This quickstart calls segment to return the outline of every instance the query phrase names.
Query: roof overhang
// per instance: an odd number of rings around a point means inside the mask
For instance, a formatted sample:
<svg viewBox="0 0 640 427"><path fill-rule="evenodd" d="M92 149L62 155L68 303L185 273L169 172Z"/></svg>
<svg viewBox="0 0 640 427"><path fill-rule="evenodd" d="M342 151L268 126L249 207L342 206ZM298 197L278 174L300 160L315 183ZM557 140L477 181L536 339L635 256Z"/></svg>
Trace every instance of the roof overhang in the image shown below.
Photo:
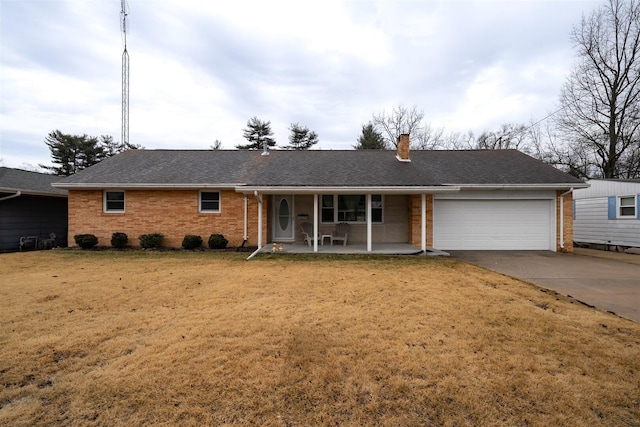
<svg viewBox="0 0 640 427"><path fill-rule="evenodd" d="M350 194L421 194L444 193L454 193L460 191L460 187L455 185L449 185L445 186L247 186L237 187L235 191L251 194L255 192L266 194L327 194L331 193Z"/></svg>
<svg viewBox="0 0 640 427"><path fill-rule="evenodd" d="M244 184L232 183L222 183L218 184L196 183L178 184L158 183L160 184L152 183L68 183L60 182L52 184L52 187L61 188L69 190L93 190L116 189L139 190L175 190L198 189L233 189Z"/></svg>
<svg viewBox="0 0 640 427"><path fill-rule="evenodd" d="M584 183L551 183L547 184L457 184L461 190L482 190L486 191L495 190L505 190L509 191L526 190L564 190L584 188L588 188L590 184Z"/></svg>
<svg viewBox="0 0 640 427"><path fill-rule="evenodd" d="M52 192L34 191L26 189L21 189L4 187L0 187L0 193L15 193L19 192L23 195L42 196L51 197L55 197L68 198L67 194L60 193L56 192Z"/></svg>

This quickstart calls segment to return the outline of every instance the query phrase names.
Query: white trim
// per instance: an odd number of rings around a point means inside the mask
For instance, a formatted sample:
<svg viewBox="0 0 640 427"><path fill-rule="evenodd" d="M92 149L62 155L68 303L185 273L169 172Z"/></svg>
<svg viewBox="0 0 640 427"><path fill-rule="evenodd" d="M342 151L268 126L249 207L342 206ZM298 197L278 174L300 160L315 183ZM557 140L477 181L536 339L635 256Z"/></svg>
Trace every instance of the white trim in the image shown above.
<svg viewBox="0 0 640 427"><path fill-rule="evenodd" d="M616 219L624 219L622 220L631 219L638 219L638 212L637 195L620 195L616 197ZM629 205L630 206L623 206L627 208L633 207L635 212L631 215L622 215L621 211L623 207L621 204L623 197L624 199L631 198L633 201L633 206Z"/></svg>
<svg viewBox="0 0 640 427"><path fill-rule="evenodd" d="M103 213L110 214L122 214L126 212L126 192L122 189L104 189L103 192ZM107 193L123 193L123 210L107 210Z"/></svg>
<svg viewBox="0 0 640 427"><path fill-rule="evenodd" d="M460 190L460 186L369 186L355 187L347 186L307 187L285 186L281 187L259 186L246 186L236 188L237 192L251 193L255 191L271 194L364 194L368 193L375 194L411 194L454 193Z"/></svg>
<svg viewBox="0 0 640 427"><path fill-rule="evenodd" d="M203 189L198 192L198 211L199 213L208 214L220 214L222 210L222 195L220 191L210 191L210 189ZM208 210L210 209L204 210L202 207L202 194L203 192L212 193L218 193L218 209L216 210Z"/></svg>
<svg viewBox="0 0 640 427"><path fill-rule="evenodd" d="M372 194L367 192L366 197L366 215L367 237L367 251L370 252L372 251L372 222L371 218L372 214Z"/></svg>
<svg viewBox="0 0 640 427"><path fill-rule="evenodd" d="M318 253L318 233L319 229L318 224L318 195L316 192L313 199L314 203L314 211L313 226L314 232L313 230L314 236L313 240L314 242L314 247L313 251Z"/></svg>
<svg viewBox="0 0 640 427"><path fill-rule="evenodd" d="M421 249L422 251L426 251L426 239L427 241L426 234L426 194L422 194L421 197Z"/></svg>
<svg viewBox="0 0 640 427"><path fill-rule="evenodd" d="M221 190L228 189L239 191L238 187L245 184L231 183L209 184L205 183L185 184L175 184L163 183L161 184L151 183L72 183L58 182L58 183L51 183L51 187L75 190L91 190L116 189L127 189L131 190L138 189L142 190L147 189L183 190L188 189L217 189Z"/></svg>

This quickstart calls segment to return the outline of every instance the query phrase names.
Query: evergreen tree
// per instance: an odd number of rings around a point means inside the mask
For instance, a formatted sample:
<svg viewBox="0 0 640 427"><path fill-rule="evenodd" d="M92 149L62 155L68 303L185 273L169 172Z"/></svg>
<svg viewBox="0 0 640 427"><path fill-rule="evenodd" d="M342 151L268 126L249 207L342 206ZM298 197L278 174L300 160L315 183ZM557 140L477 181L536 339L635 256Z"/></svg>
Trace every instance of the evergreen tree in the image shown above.
<svg viewBox="0 0 640 427"><path fill-rule="evenodd" d="M282 148L293 150L306 150L310 148L315 144L318 143L318 136L315 132L311 131L306 127L298 125L300 123L295 123L290 126L289 130L291 131L289 138L289 145Z"/></svg>
<svg viewBox="0 0 640 427"><path fill-rule="evenodd" d="M112 137L107 135L103 135L99 138L86 135L75 135L65 134L58 130L53 130L45 139L45 143L49 148L51 155L53 165L39 165L40 167L51 171L55 174L61 176L69 176L79 171L95 164L106 158L128 149L134 149L141 148L141 146L128 143L126 144L119 144L114 142Z"/></svg>
<svg viewBox="0 0 640 427"><path fill-rule="evenodd" d="M362 133L358 139L358 143L352 147L359 150L364 149L388 149L387 145L383 137L379 132L375 130L374 126L371 122L367 124L362 126Z"/></svg>
<svg viewBox="0 0 640 427"><path fill-rule="evenodd" d="M263 149L263 144L267 143L268 147L272 147L276 145L276 141L272 138L273 134L271 127L270 121L263 121L256 117L250 118L247 123L247 127L243 131L243 137L249 141L249 144L241 145L243 144L236 145L236 148L241 149Z"/></svg>

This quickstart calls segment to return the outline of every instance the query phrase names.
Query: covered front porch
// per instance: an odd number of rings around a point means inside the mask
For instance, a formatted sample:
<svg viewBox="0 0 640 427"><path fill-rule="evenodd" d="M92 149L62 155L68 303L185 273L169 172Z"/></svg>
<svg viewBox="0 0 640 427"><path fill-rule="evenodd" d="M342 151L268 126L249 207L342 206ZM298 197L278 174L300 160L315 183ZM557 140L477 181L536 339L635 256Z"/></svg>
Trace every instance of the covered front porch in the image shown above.
<svg viewBox="0 0 640 427"><path fill-rule="evenodd" d="M448 253L431 248L427 248L424 251L416 246L406 243L374 243L370 249L367 244L332 245L328 244L315 246L311 246L306 243L295 242L291 243L272 242L263 246L258 253L264 254L268 253L285 254L321 254L344 255L413 255L440 256L449 256Z"/></svg>

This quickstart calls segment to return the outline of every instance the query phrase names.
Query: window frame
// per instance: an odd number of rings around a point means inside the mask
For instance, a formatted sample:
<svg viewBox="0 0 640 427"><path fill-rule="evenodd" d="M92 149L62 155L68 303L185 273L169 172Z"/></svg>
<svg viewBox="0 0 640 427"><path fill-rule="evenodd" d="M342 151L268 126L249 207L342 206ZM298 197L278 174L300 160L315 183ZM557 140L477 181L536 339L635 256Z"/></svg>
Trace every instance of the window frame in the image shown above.
<svg viewBox="0 0 640 427"><path fill-rule="evenodd" d="M320 223L325 224L347 223L352 224L367 224L366 194L322 194L319 209ZM358 221L340 220L340 197L364 197L365 201L364 212L364 221ZM372 221L372 224L384 224L384 194L372 194L372 218L378 216L380 217L380 221ZM332 206L324 206L324 197L331 197L332 202ZM326 222L324 212L331 210L332 214L326 216L332 216L332 220ZM379 211L379 215L374 214L375 211ZM374 204L379 204L379 206L374 206ZM379 198L379 201L374 199Z"/></svg>
<svg viewBox="0 0 640 427"><path fill-rule="evenodd" d="M103 190L103 213L117 213L115 214L125 213L126 209L126 192L123 190ZM108 193L122 193L122 209L110 209L108 205L110 201L108 198ZM120 202L117 199L115 202ZM111 200L113 204L114 200Z"/></svg>
<svg viewBox="0 0 640 427"><path fill-rule="evenodd" d="M198 205L199 213L210 214L217 214L221 212L221 192L218 190L200 190L198 196ZM202 205L203 203L203 193L217 193L218 195L217 201L218 205L218 209L203 209ZM211 202L213 200L206 200L207 202Z"/></svg>
<svg viewBox="0 0 640 427"><path fill-rule="evenodd" d="M618 219L636 219L638 214L637 197L634 195L624 195L622 196L617 196L616 201L616 215ZM633 208L633 214L623 214L622 211L623 208ZM622 205L623 199L631 199L633 203L630 205Z"/></svg>

